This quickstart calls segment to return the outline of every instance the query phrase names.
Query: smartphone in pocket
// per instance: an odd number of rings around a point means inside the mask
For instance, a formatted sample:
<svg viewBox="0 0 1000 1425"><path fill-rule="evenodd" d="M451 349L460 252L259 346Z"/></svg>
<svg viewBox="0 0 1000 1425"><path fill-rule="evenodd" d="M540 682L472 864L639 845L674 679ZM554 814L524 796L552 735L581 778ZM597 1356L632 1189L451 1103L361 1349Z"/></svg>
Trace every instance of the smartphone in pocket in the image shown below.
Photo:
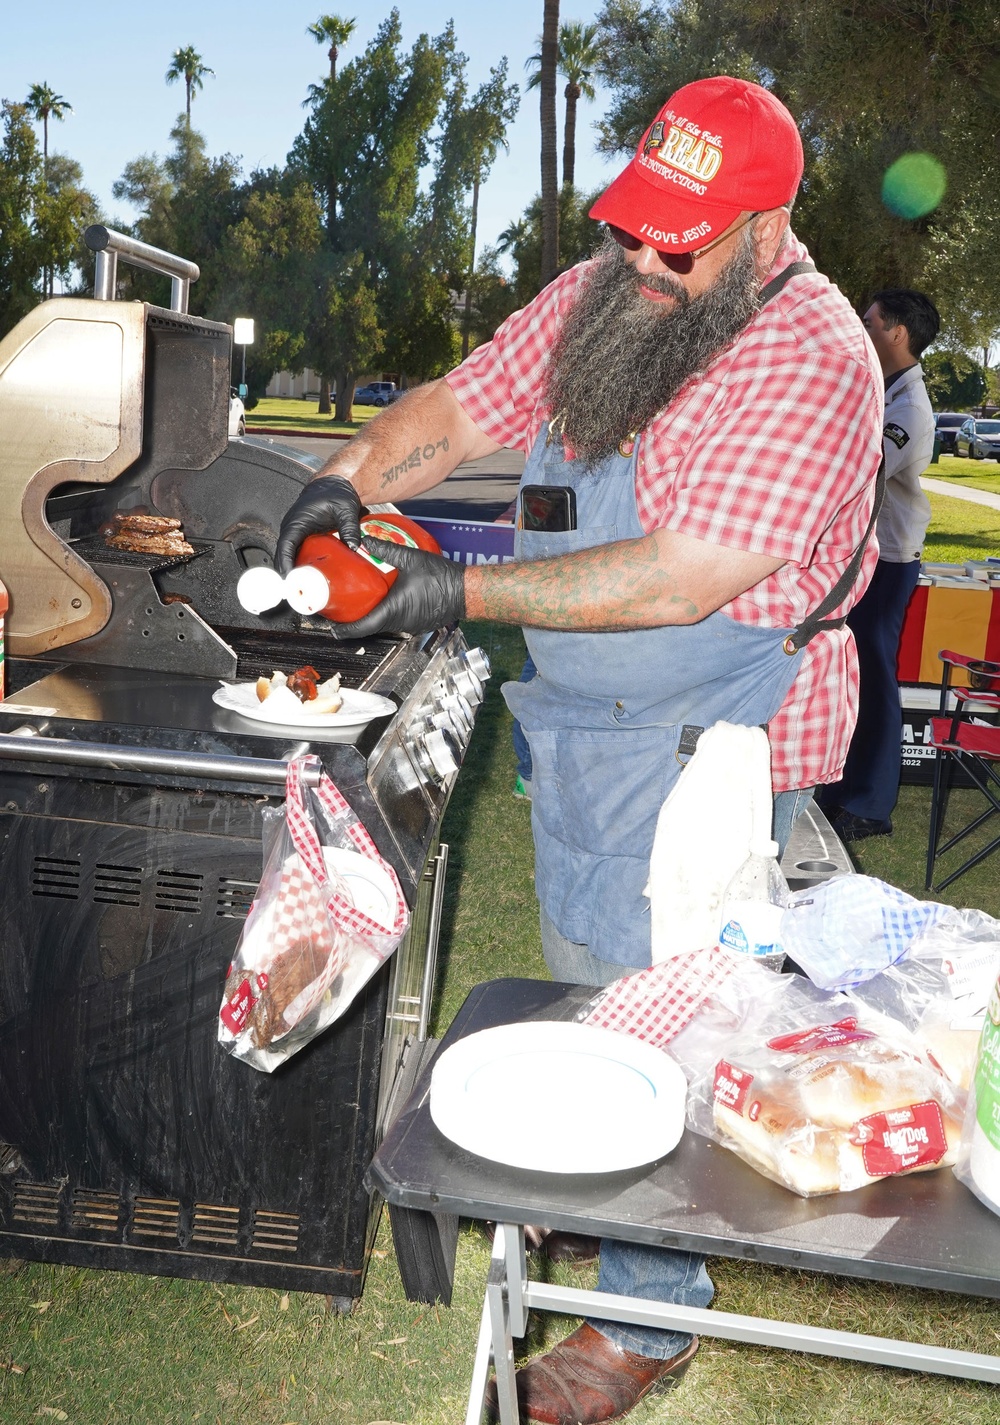
<svg viewBox="0 0 1000 1425"><path fill-rule="evenodd" d="M576 529L576 508L575 491L570 487L556 486L526 485L521 492L521 527L526 530L546 532L562 532Z"/></svg>

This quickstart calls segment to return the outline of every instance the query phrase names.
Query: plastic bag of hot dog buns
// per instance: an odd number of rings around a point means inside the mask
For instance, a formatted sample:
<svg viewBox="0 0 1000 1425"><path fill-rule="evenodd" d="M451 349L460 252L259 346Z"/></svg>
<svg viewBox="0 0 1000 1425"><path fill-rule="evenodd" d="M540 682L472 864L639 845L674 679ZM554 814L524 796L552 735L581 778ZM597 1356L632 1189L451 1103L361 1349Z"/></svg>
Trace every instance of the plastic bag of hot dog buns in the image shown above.
<svg viewBox="0 0 1000 1425"><path fill-rule="evenodd" d="M313 755L289 762L285 805L265 828L265 869L227 974L219 1015L218 1040L229 1053L262 1071L270 1073L341 1016L404 935L410 918L394 868L379 855L369 834Z"/></svg>
<svg viewBox="0 0 1000 1425"><path fill-rule="evenodd" d="M908 1025L878 1007L820 990L797 975L748 976L737 968L689 1027L668 1046L689 1077L688 1126L736 1153L760 1173L803 1197L852 1190L890 1176L952 1165L956 1159L967 1095ZM911 1011L921 996L913 985ZM933 990L925 986L928 1004Z"/></svg>

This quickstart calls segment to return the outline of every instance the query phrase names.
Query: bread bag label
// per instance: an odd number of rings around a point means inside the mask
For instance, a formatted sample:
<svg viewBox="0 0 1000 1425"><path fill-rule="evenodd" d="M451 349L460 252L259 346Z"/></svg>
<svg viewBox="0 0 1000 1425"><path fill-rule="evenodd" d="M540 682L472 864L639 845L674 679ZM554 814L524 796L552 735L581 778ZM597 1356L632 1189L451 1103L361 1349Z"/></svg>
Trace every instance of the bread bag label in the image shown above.
<svg viewBox="0 0 1000 1425"><path fill-rule="evenodd" d="M767 1047L782 1052L808 1054L827 1047L836 1047L850 1043L871 1040L876 1037L873 1033L858 1029L858 1020L852 1016L839 1021L775 1037L767 1041Z"/></svg>
<svg viewBox="0 0 1000 1425"><path fill-rule="evenodd" d="M716 1066L713 1089L714 1099L737 1114L743 1114L754 1076L724 1060L720 1060Z"/></svg>
<svg viewBox="0 0 1000 1425"><path fill-rule="evenodd" d="M245 1027L251 1011L257 1000L249 979L245 977L224 1002L220 1010L220 1018L227 1029L235 1036L239 1035Z"/></svg>
<svg viewBox="0 0 1000 1425"><path fill-rule="evenodd" d="M948 1148L941 1107L932 1100L872 1115L858 1121L852 1135L861 1146L865 1171L872 1177L881 1177L935 1164L943 1158Z"/></svg>

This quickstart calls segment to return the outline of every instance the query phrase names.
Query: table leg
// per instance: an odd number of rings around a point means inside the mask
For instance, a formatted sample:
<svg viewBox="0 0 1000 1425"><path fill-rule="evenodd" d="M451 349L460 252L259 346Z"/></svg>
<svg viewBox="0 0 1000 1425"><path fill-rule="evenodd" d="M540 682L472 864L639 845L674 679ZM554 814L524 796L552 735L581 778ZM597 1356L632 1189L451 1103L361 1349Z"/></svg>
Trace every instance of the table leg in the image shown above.
<svg viewBox="0 0 1000 1425"><path fill-rule="evenodd" d="M495 1366L499 1412L501 1425L519 1425L519 1413L516 1400L513 1336L523 1336L527 1326L527 1264L523 1226L497 1223L476 1352L466 1421L466 1425L478 1425L481 1421L491 1355Z"/></svg>

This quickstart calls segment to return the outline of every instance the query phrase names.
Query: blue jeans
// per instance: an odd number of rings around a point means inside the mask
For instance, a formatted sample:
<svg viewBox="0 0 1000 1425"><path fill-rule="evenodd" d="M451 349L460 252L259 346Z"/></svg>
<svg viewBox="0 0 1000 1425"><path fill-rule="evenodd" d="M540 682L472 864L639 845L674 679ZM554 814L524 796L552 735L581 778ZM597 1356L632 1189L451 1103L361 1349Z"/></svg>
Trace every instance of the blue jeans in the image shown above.
<svg viewBox="0 0 1000 1425"><path fill-rule="evenodd" d="M605 1292L694 1307L708 1307L715 1293L701 1254L674 1249L653 1247L606 1238L601 1241L598 1289ZM551 974L556 981L603 986L628 973L628 967L597 959L586 947L564 939L542 909L540 916L543 955ZM621 1349L665 1360L684 1350L691 1340L690 1333L593 1319L588 1323ZM812 788L778 794L774 799L773 835L783 853L795 820L811 799Z"/></svg>
<svg viewBox="0 0 1000 1425"><path fill-rule="evenodd" d="M530 783L532 775L532 762L529 744L519 721L513 721L512 738L516 761L516 771L525 783ZM537 670L531 658L528 654L517 682L528 683L536 676Z"/></svg>

